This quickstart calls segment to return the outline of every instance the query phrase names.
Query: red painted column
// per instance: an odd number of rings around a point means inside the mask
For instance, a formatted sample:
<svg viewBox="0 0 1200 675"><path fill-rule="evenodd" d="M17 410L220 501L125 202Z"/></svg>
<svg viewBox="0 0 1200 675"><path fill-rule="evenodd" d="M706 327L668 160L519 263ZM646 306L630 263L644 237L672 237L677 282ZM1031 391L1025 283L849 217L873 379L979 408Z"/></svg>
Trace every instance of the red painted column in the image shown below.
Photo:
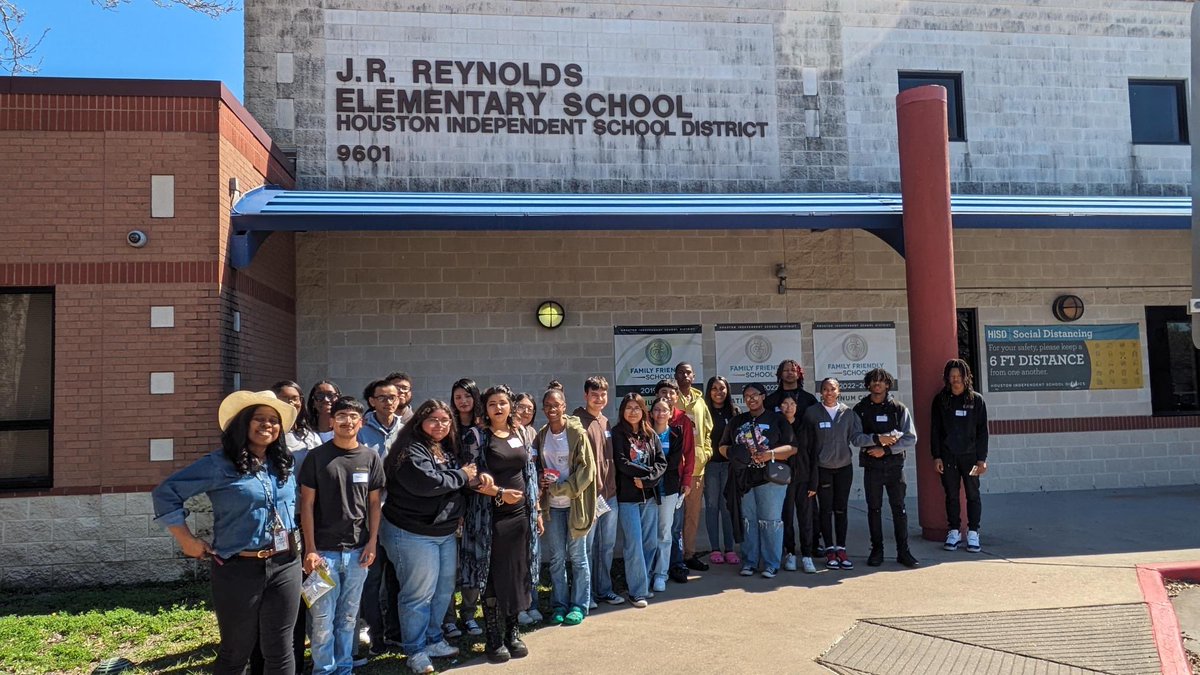
<svg viewBox="0 0 1200 675"><path fill-rule="evenodd" d="M916 455L919 522L925 539L940 540L947 534L944 495L939 476L934 469L929 447L930 414L932 399L943 386L942 372L946 361L958 355L956 305L950 194L949 149L947 119L947 92L942 86L930 85L906 90L897 96L898 133L912 377L913 400L911 407L918 434Z"/></svg>

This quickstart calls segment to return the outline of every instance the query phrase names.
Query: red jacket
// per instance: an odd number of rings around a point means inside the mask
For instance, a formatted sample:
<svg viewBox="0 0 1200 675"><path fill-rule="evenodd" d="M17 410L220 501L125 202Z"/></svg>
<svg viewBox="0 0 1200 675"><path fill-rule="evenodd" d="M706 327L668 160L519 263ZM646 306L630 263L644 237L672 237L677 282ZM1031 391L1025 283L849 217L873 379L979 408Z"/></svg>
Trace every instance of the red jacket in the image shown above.
<svg viewBox="0 0 1200 675"><path fill-rule="evenodd" d="M668 424L669 427L679 427L683 441L683 449L682 460L679 464L680 485L681 489L691 487L695 465L695 433L694 424L683 410L675 409L672 417Z"/></svg>

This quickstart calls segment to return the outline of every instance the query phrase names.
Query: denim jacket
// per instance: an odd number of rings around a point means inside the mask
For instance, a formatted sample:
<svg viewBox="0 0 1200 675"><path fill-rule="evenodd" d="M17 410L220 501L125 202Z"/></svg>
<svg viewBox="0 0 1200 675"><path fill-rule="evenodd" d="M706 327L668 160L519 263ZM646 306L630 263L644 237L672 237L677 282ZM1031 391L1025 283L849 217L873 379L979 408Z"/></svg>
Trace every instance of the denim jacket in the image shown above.
<svg viewBox="0 0 1200 675"><path fill-rule="evenodd" d="M219 557L228 558L242 551L268 548L273 545L272 502L285 528L290 531L298 527L295 519L297 492L294 468L281 485L270 463L255 474L240 474L222 450L217 450L171 475L152 491L156 522L165 527L183 525L188 514L183 504L186 500L201 493L207 494L212 504L213 522L213 549Z"/></svg>

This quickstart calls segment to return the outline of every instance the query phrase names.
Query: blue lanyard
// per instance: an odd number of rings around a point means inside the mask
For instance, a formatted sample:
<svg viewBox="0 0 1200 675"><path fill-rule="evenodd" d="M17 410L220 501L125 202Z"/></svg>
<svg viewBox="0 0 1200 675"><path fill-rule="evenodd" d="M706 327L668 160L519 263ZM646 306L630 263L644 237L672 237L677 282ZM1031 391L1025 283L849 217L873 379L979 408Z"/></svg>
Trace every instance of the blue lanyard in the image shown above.
<svg viewBox="0 0 1200 675"><path fill-rule="evenodd" d="M272 479L266 464L262 465L262 471L266 473L266 481L256 471L256 477L264 488L264 499L267 495L268 483L271 495L271 500L269 504L269 531L275 531L279 522L276 506L278 500L277 487L276 481Z"/></svg>

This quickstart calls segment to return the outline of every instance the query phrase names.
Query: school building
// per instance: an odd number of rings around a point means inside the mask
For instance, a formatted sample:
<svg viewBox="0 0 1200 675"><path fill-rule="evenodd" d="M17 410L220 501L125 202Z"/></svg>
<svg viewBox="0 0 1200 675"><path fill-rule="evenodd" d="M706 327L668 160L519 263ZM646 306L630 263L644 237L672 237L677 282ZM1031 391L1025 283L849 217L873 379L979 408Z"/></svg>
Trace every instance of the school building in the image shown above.
<svg viewBox="0 0 1200 675"><path fill-rule="evenodd" d="M537 393L552 377L564 382L571 407L582 402L582 379L599 372L615 384L630 381L617 327L688 327L699 334L672 354L691 353L699 378L731 372L724 329L791 330L789 339L739 352L764 369L789 356L803 363L810 392L817 378L879 357L900 379L897 397L917 409L930 403L914 399L909 294L901 194L896 94L929 83L946 87L957 339L991 412L992 449L982 489L991 493L1193 484L1200 480L1198 369L1186 307L1190 293L1189 2L890 2L506 3L246 0L245 107L220 83L36 78L0 79L0 184L8 203L0 233L0 374L9 392L0 409L0 588L176 578L199 570L153 522L148 491L162 478L217 446L217 402L235 388L263 390L279 379L334 380L349 394L391 370L412 374L418 400L449 397L451 382L463 376ZM538 307L557 302L565 318L556 329L539 326Z"/></svg>

